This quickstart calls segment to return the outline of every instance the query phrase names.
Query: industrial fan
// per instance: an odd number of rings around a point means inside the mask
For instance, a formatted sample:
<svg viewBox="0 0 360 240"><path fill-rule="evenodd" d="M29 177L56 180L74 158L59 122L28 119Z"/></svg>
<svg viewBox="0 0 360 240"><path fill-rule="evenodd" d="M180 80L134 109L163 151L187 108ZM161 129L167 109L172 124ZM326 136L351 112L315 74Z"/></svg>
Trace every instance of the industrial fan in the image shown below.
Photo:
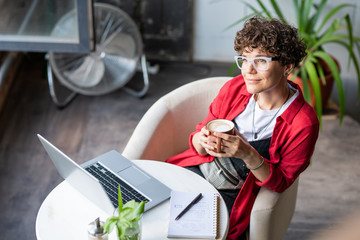
<svg viewBox="0 0 360 240"><path fill-rule="evenodd" d="M49 52L48 57L49 62L48 69L48 76L50 91L54 101L59 105L67 104L69 99L62 103L58 102L54 88L53 75L58 79L60 83L76 93L87 95L101 95L109 93L122 87L129 92L136 96L141 97L148 91L148 76L145 56L142 52L142 45L141 36L136 25L133 21L125 12L118 8L108 4L100 3L94 3L94 12L95 50L88 53L61 53ZM53 30L53 34L60 38L62 34L74 34L74 26L77 26L75 10L73 10L64 15L56 25ZM141 64L144 80L144 86L142 90L138 91L124 87L134 75L139 64Z"/></svg>

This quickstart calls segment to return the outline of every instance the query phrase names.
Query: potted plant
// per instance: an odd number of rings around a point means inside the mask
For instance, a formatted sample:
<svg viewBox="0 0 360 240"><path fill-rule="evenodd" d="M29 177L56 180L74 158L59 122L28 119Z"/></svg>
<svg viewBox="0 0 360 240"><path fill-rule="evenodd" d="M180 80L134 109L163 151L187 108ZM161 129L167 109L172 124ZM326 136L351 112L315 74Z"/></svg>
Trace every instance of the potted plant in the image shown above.
<svg viewBox="0 0 360 240"><path fill-rule="evenodd" d="M299 34L307 46L307 56L293 72L291 78L293 81L297 78L301 79L302 87L305 99L311 104L311 91L315 95L312 104L314 106L320 122L325 102L323 104L321 88L326 85L327 74L331 74L337 86L339 101L340 116L339 117L341 124L345 109L345 99L342 81L340 77L340 68L335 58L325 51L324 45L331 43L344 47L349 56L349 63L353 63L357 73L358 87L358 96L360 96L360 71L359 64L353 49L354 44L360 53L360 38L353 35L353 29L350 16L347 14L339 18L334 17L342 9L355 6L344 3L338 5L327 12L325 12L327 0L323 0L318 4L313 2L313 0L293 0L293 6L296 18L296 22ZM227 29L234 26L255 15L270 18L277 18L286 23L288 23L283 13L285 11L279 7L276 0L256 0L258 7L245 3L253 12L230 25ZM269 2L274 13L270 12L264 3ZM346 30L345 34L340 30ZM330 89L330 93L332 86L330 82Z"/></svg>
<svg viewBox="0 0 360 240"><path fill-rule="evenodd" d="M135 200L132 200L123 205L120 187L119 185L118 190L118 207L115 211L115 214L107 219L104 224L104 231L110 234L116 226L117 231L117 235L119 240L141 240L141 221L142 215L144 211L145 201L139 202L135 202Z"/></svg>

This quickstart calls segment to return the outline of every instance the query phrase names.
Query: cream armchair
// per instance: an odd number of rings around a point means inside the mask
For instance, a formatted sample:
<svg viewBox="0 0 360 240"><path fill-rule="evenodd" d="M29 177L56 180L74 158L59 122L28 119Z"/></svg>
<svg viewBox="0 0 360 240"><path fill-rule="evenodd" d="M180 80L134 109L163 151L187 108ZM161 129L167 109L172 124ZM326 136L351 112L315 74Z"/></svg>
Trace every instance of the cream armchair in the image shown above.
<svg viewBox="0 0 360 240"><path fill-rule="evenodd" d="M224 83L230 79L229 77L213 77L192 82L178 88L167 94L154 103L139 122L122 154L129 159L143 159L163 161L172 156L188 149L188 138L191 132L195 130L195 125L200 122L206 117L208 110L210 104ZM251 215L249 236L251 240L278 240L283 239L294 213L297 193L298 180L288 189L282 193L276 193L265 188L261 188L253 207Z"/></svg>

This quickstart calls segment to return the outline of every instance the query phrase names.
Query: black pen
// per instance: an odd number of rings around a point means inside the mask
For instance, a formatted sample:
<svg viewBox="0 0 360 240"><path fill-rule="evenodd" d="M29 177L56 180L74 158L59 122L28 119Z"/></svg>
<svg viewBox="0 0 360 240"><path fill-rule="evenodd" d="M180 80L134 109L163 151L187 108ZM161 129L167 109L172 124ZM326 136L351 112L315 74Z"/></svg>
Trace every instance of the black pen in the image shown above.
<svg viewBox="0 0 360 240"><path fill-rule="evenodd" d="M202 195L200 192L193 201L183 209L180 213L175 219L176 220L178 220L189 210L198 202L199 202L202 197Z"/></svg>

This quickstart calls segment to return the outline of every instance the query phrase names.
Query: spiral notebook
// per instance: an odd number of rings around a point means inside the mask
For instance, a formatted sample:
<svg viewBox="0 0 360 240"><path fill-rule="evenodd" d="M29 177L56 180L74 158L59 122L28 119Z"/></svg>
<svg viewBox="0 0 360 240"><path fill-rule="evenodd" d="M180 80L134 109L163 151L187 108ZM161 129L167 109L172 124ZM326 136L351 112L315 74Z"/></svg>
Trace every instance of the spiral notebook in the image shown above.
<svg viewBox="0 0 360 240"><path fill-rule="evenodd" d="M185 192L171 191L170 208L170 216L168 230L168 237L173 238L195 238L216 239L218 230L219 202L219 195L216 193L202 193L203 196L201 200L196 204L185 214L178 220L174 220L179 214L199 193L197 192Z"/></svg>

